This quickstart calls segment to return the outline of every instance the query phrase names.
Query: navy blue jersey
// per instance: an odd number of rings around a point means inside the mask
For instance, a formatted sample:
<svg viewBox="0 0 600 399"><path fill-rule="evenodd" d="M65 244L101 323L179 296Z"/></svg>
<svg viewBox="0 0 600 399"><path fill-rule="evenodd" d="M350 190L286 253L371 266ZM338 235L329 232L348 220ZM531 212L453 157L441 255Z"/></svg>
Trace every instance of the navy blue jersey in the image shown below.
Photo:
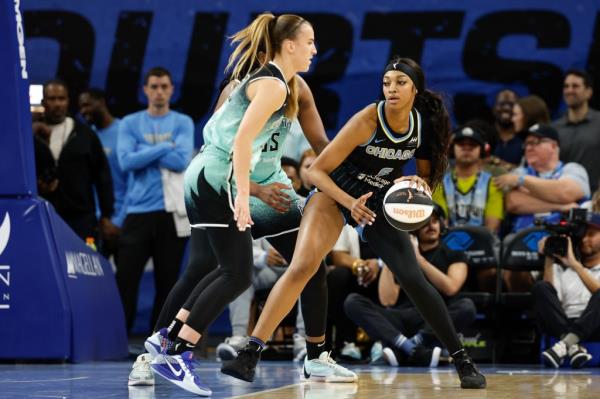
<svg viewBox="0 0 600 399"><path fill-rule="evenodd" d="M412 158L431 160L430 134L428 132L429 123L424 123L419 112L414 108L410 111L408 132L400 134L392 130L386 120L384 110L385 100L377 103L377 126L368 143L356 147L341 165L329 175L337 185L353 197L357 198L368 192L373 192L373 196L367 201L367 206L375 212L380 212L383 197L394 180L402 176L403 166ZM349 213L344 211L348 223L355 223L349 219Z"/></svg>

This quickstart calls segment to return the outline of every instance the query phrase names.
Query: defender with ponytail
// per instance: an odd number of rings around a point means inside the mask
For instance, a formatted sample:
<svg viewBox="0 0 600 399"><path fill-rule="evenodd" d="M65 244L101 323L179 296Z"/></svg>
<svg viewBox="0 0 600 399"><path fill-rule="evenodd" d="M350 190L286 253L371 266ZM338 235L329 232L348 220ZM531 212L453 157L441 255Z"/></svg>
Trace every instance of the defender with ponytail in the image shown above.
<svg viewBox="0 0 600 399"><path fill-rule="evenodd" d="M196 285L197 296L180 328L173 347L165 354L160 354L152 364L154 371L171 382L191 392L202 395L210 395L210 389L201 383L193 368L192 352L201 335L228 304L249 287L253 265L252 238L249 228L253 223L249 210L250 175L260 158L262 148L279 129L287 129L298 110L297 94L293 92L296 73L307 71L316 52L312 25L302 18L294 15L283 15L277 18L270 13L259 15L248 27L233 35L233 41L238 44L229 63L235 78L243 78L225 102L212 116L203 128L204 146L186 170L184 191L187 215L193 229L204 229L214 256L220 266L218 275L210 273ZM207 251L206 245L194 245L200 242L192 240L190 259L199 257L199 251ZM261 66L247 75L243 76L258 61ZM263 48L266 56L264 61L259 60L258 54ZM185 371L185 375L173 374L177 369Z"/></svg>

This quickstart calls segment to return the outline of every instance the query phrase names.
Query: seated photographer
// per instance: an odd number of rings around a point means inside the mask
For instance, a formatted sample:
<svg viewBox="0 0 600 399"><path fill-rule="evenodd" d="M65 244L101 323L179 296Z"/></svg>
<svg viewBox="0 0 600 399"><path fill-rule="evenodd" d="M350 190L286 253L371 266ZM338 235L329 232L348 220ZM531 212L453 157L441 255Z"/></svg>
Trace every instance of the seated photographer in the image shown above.
<svg viewBox="0 0 600 399"><path fill-rule="evenodd" d="M534 219L541 219L552 222L560 219L560 213L576 207L590 197L590 187L587 171L579 164L572 162L564 164L559 160L559 137L557 132L552 126L536 124L530 127L524 140L525 157L528 167L520 167L509 173L494 178L495 184L506 192L505 203L506 212L514 215L511 232L513 233L534 225ZM505 278L508 291L528 291L533 282L529 273L525 272L507 272Z"/></svg>
<svg viewBox="0 0 600 399"><path fill-rule="evenodd" d="M385 346L384 357L390 365L430 366L435 367L439 361L440 349L436 347L439 343L416 308L406 295L401 294L401 288L388 268L383 267L378 286L379 300L383 307L368 298L357 293L350 294L344 304L346 314L374 340L382 340ZM458 332L462 331L474 322L476 315L476 307L471 299L457 297L467 278L468 270L465 253L450 250L440 241L440 232L444 214L442 208L436 205L432 216L426 225L417 230L416 234L418 241L414 238L413 243L419 266L432 285L440 292L445 300L449 314Z"/></svg>
<svg viewBox="0 0 600 399"><path fill-rule="evenodd" d="M582 368L592 357L579 342L591 339L600 341L600 213L591 213L587 219L585 233L579 244L569 236L552 236L542 239L538 244L538 250L545 255L544 279L533 286L534 308L542 333L561 339L555 345L541 354L547 366L558 368L568 356L571 368Z"/></svg>

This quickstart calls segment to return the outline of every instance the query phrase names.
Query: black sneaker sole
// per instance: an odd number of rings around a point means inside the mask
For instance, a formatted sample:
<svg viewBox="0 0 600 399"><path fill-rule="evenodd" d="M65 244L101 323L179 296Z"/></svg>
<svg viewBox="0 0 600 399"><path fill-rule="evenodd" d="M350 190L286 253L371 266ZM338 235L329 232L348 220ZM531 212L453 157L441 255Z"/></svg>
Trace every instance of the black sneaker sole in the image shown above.
<svg viewBox="0 0 600 399"><path fill-rule="evenodd" d="M482 381L465 380L461 380L461 388L464 389L485 389L487 385L485 378L485 377L482 376Z"/></svg>
<svg viewBox="0 0 600 399"><path fill-rule="evenodd" d="M543 352L542 353L542 357L544 361L544 362L547 366L555 368L559 368L560 367L560 363L557 362L555 358L550 354L545 351Z"/></svg>
<svg viewBox="0 0 600 399"><path fill-rule="evenodd" d="M591 354L585 353L579 353L572 357L570 363L571 367L575 369L581 368L585 366L592 358Z"/></svg>
<svg viewBox="0 0 600 399"><path fill-rule="evenodd" d="M241 380L248 382L253 382L254 380L254 375L250 376L245 375L240 373L236 370L228 368L224 366L224 367L220 368L222 373Z"/></svg>

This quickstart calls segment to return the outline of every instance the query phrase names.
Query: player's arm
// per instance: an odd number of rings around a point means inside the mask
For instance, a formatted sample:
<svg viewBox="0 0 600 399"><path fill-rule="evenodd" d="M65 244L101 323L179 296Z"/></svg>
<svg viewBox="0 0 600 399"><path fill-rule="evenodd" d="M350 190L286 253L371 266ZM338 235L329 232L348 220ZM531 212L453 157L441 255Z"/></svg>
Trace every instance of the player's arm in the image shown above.
<svg viewBox="0 0 600 399"><path fill-rule="evenodd" d="M338 187L328 175L343 162L356 147L369 141L372 134L376 127L376 106L373 104L366 107L353 116L344 126L328 146L323 151L316 159L309 169L309 177L312 184L332 198L337 202L351 211L355 200L353 197Z"/></svg>
<svg viewBox="0 0 600 399"><path fill-rule="evenodd" d="M329 139L327 138L324 126L316 106L313 95L309 86L299 75L296 75L299 91L299 105L298 120L304 134L314 151L319 155L329 142Z"/></svg>
<svg viewBox="0 0 600 399"><path fill-rule="evenodd" d="M250 180L250 169L252 153L252 143L266 123L270 116L282 106L287 94L286 89L281 81L274 79L259 79L249 84L246 90L246 94L250 100L250 104L244 114L235 137L233 145L233 166L237 187L234 216L239 229L243 232L248 224L252 224L249 210Z"/></svg>
<svg viewBox="0 0 600 399"><path fill-rule="evenodd" d="M217 112L229 97L233 91L240 83L236 78L228 83L223 89L220 94L215 105L215 112ZM258 184L250 180L250 194L251 196L260 198L262 196L263 188ZM280 212L284 212L289 208L280 204L274 200L273 205L269 202L264 201L269 205L272 206L276 211ZM283 200L280 202L285 202L285 198L286 194L282 193Z"/></svg>

